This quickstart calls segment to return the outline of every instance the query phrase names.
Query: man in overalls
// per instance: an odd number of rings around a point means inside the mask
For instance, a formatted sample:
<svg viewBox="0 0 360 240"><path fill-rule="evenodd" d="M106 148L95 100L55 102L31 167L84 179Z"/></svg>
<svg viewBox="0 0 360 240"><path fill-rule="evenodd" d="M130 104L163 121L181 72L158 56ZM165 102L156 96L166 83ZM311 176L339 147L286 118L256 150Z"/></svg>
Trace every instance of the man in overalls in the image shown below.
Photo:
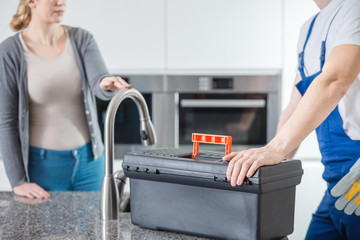
<svg viewBox="0 0 360 240"><path fill-rule="evenodd" d="M321 11L305 22L301 30L298 48L298 72L289 104L280 116L277 135L264 147L231 153L223 158L229 162L227 176L233 186L241 185L246 177L251 177L260 166L280 163L286 157L292 157L295 153L297 148L304 138L316 129L317 136L325 170L322 176L329 186L321 203L313 217L307 233L306 239L360 239L360 185L358 181L360 175L360 122L360 0L314 0Z"/></svg>

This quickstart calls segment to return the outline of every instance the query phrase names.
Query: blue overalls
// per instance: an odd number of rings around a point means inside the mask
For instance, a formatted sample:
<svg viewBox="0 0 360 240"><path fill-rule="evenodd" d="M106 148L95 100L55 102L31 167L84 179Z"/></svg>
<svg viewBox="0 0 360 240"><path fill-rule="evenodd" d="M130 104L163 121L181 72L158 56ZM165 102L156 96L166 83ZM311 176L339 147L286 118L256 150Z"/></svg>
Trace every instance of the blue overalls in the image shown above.
<svg viewBox="0 0 360 240"><path fill-rule="evenodd" d="M335 208L334 203L337 199L330 195L330 191L341 178L345 175L360 156L360 141L355 140L351 140L345 132L342 126L342 120L337 106L316 130L318 140L323 163L325 167L323 177L326 181L328 186L322 201L312 219L307 234L306 239L314 239L319 240L324 239L329 240L334 239L360 239L360 217L353 215L349 216ZM336 12L329 26L326 37L321 46L320 67L320 71L310 76L306 76L304 72L304 56L305 48L312 31L316 19L318 15L315 16L310 26L304 46L302 51L299 55L299 69L302 79L296 86L300 93L304 95L310 84L322 71L325 60L326 48L326 42L330 27L337 14Z"/></svg>

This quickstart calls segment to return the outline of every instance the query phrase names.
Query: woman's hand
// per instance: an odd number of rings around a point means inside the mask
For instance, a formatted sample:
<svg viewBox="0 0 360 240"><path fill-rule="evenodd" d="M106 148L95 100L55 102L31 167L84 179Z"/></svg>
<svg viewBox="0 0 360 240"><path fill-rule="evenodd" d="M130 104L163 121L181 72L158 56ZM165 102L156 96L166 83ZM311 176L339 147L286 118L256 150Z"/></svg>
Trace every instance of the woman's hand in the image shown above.
<svg viewBox="0 0 360 240"><path fill-rule="evenodd" d="M118 91L122 89L128 88L132 88L132 85L127 83L127 82L120 77L114 76L112 77L106 77L101 80L100 84L100 88L104 90L114 91Z"/></svg>
<svg viewBox="0 0 360 240"><path fill-rule="evenodd" d="M50 198L50 194L38 185L34 183L24 183L13 188L14 193L17 195L26 197L30 199L46 199Z"/></svg>
<svg viewBox="0 0 360 240"><path fill-rule="evenodd" d="M14 201L24 204L31 205L36 205L41 204L50 200L49 198L47 199L41 199L33 198L35 199L30 199L26 197L20 196L15 194L13 197Z"/></svg>
<svg viewBox="0 0 360 240"><path fill-rule="evenodd" d="M226 175L227 179L231 180L231 185L235 187L237 185L242 185L244 181L245 177L250 178L255 172L258 168L264 165L271 165L280 163L285 157L287 153L282 153L271 147L267 145L263 147L246 150L239 152L233 152L223 157L223 160L230 161L228 166Z"/></svg>

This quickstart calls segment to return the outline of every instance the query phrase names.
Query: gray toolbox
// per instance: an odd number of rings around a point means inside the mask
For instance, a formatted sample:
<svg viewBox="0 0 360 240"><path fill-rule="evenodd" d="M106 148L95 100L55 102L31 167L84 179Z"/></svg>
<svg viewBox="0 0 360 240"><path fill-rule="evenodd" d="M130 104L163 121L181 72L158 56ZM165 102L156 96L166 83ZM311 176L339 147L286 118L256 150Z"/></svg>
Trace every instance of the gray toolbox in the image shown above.
<svg viewBox="0 0 360 240"><path fill-rule="evenodd" d="M281 164L260 167L252 177L246 180L242 186L232 187L226 177L227 162L222 160L223 153L206 151L202 151L195 159L191 158L192 152L184 150L171 148L166 148L129 153L125 155L122 166L126 176L130 178L130 199L132 223L141 227L159 230L175 231L181 233L225 239L279 239L293 232L295 196L295 186L300 183L303 172L300 160L284 160Z"/></svg>

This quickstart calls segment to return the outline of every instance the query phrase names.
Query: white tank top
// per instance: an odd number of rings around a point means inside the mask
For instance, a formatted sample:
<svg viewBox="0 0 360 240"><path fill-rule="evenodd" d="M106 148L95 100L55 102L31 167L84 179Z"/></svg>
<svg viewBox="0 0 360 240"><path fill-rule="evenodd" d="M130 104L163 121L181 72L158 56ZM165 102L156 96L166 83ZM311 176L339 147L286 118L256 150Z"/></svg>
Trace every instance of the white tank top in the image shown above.
<svg viewBox="0 0 360 240"><path fill-rule="evenodd" d="M85 113L80 72L77 65L67 32L67 37L65 47L61 55L52 59L44 59L32 53L27 47L22 37L22 33L18 35L23 46L26 64L30 110L29 114L30 146L56 150L70 150L83 145L90 140L90 136Z"/></svg>

